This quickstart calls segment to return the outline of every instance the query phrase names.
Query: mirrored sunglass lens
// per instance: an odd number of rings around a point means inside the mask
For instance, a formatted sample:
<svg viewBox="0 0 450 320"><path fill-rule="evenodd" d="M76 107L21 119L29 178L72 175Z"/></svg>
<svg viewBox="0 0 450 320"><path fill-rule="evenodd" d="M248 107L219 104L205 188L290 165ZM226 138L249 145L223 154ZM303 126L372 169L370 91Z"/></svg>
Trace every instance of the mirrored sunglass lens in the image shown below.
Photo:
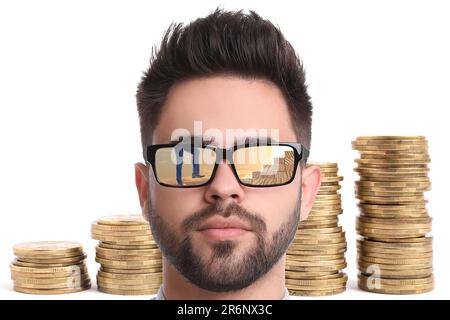
<svg viewBox="0 0 450 320"><path fill-rule="evenodd" d="M212 174L216 158L214 150L198 147L182 145L181 144L176 146L158 149L155 155L155 169L158 182L174 186L193 186L203 184L208 181Z"/></svg>
<svg viewBox="0 0 450 320"><path fill-rule="evenodd" d="M261 185L265 186L282 184L288 182L292 177L294 170L294 151L292 147L288 146L252 146L239 149L234 152L233 159L239 177L242 182L243 183L256 186Z"/></svg>

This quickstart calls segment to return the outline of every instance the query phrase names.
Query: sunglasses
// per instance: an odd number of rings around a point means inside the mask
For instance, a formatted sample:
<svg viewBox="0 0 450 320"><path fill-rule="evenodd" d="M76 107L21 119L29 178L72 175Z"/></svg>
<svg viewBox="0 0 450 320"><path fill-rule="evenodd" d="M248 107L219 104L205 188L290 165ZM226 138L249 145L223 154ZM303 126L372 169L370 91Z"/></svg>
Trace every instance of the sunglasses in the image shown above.
<svg viewBox="0 0 450 320"><path fill-rule="evenodd" d="M246 143L235 145L227 149L223 149L213 145L182 143L176 143L148 145L144 150L144 158L147 164L151 165L157 182L162 186L184 188L205 186L213 179L219 163L223 160L228 160L235 176L242 185L252 187L269 187L285 185L293 181L299 163L302 159L306 163L310 151L299 143L293 143L287 142L263 145L250 143Z"/></svg>

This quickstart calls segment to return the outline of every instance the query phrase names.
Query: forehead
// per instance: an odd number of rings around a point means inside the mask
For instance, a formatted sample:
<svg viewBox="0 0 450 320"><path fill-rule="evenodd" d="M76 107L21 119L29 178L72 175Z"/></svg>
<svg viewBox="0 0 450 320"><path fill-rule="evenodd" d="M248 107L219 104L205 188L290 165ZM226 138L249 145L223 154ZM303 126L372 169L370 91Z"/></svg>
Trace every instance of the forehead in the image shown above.
<svg viewBox="0 0 450 320"><path fill-rule="evenodd" d="M154 131L153 138L153 144L170 142L181 136L204 136L205 140L212 139L219 145L226 146L247 137L271 137L277 141L296 141L296 136L292 126L287 104L281 91L276 85L268 81L259 79L245 79L229 76L217 76L215 77L193 79L178 83L172 87L168 95L158 124Z"/></svg>

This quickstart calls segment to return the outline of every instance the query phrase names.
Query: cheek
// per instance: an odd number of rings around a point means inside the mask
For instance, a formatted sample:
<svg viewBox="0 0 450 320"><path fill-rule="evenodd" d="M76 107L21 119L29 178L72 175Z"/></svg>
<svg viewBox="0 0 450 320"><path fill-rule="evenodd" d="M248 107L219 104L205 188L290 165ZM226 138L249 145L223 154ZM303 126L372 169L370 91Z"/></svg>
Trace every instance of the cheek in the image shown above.
<svg viewBox="0 0 450 320"><path fill-rule="evenodd" d="M258 190L253 193L247 193L246 200L246 204L242 205L251 211L261 215L265 218L268 233L271 234L279 230L280 226L287 220L296 208L299 195L299 189L293 184L289 185Z"/></svg>
<svg viewBox="0 0 450 320"><path fill-rule="evenodd" d="M170 224L171 228L180 232L181 228L180 227L183 221L197 211L200 207L196 207L196 197L188 190L179 190L155 185L150 192L152 206L165 221Z"/></svg>

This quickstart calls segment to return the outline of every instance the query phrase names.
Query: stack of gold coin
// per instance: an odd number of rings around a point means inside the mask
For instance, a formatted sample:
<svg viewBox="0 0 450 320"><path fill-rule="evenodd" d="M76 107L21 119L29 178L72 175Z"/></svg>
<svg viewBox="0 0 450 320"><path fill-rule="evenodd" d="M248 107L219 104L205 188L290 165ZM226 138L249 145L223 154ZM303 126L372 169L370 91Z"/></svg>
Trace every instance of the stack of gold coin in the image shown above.
<svg viewBox="0 0 450 320"><path fill-rule="evenodd" d="M371 136L367 137L358 137L351 145L360 152L360 158L355 160L357 166L354 170L359 173L360 180L356 181L355 192L359 202L360 214L357 218L356 229L361 238L357 240L358 260L358 284L361 289L372 292L391 294L411 294L428 292L434 289L434 279L432 269L432 237L427 235L431 230L432 219L428 214L424 194L431 186L428 176L429 169L427 165L430 160L426 138L422 136L411 137L397 136Z"/></svg>
<svg viewBox="0 0 450 320"><path fill-rule="evenodd" d="M151 234L149 223L143 219L141 215L118 215L100 218L92 224L91 232L92 238L101 241L96 247L96 262L102 264L97 275L97 286L99 291L110 294L129 295L142 295L155 294L158 290L162 282L162 258L161 253Z"/></svg>
<svg viewBox="0 0 450 320"><path fill-rule="evenodd" d="M58 294L79 292L90 288L91 284L85 261L86 256L81 245L74 242L45 241L47 242L32 242L22 243L14 245L13 249L16 259L10 264L11 275L14 285L14 290L22 293L35 294Z"/></svg>
<svg viewBox="0 0 450 320"><path fill-rule="evenodd" d="M319 166L321 173L321 186L308 218L300 222L294 239L287 252L285 273L286 279L286 286L292 295L313 296L321 296L341 293L346 290L347 276L342 270L347 266L345 258L346 246L345 233L339 225L338 217L343 211L341 205L341 196L338 191L341 187L339 183L344 178L338 175L338 167L336 163L327 163L309 162L306 166Z"/></svg>

